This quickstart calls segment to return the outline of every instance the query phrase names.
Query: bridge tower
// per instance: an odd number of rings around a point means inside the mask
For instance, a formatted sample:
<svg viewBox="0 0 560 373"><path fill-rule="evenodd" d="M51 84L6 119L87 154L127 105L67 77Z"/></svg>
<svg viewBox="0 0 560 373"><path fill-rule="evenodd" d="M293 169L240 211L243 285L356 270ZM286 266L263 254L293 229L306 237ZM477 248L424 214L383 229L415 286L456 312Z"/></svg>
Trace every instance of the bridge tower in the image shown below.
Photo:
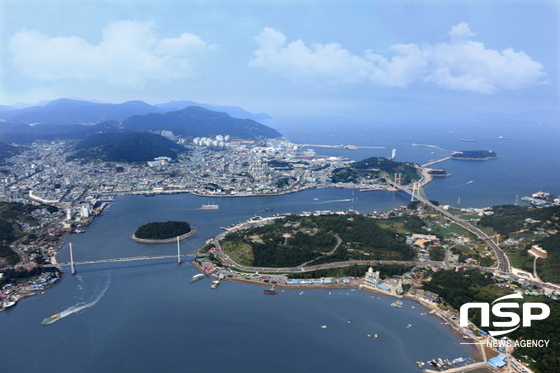
<svg viewBox="0 0 560 373"><path fill-rule="evenodd" d="M77 273L77 272L75 268L74 262L73 255L72 243L69 243L70 254L71 270L71 274L74 275Z"/></svg>
<svg viewBox="0 0 560 373"><path fill-rule="evenodd" d="M177 263L180 264L182 263L181 259L180 250L180 242L179 244L180 240L178 235L177 237Z"/></svg>

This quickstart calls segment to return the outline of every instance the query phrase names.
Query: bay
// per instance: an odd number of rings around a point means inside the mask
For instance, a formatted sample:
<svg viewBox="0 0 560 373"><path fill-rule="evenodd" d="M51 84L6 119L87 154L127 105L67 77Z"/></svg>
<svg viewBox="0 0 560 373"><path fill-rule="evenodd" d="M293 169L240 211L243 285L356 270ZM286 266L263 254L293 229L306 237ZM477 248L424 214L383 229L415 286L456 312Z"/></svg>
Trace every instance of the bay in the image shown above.
<svg viewBox="0 0 560 373"><path fill-rule="evenodd" d="M360 369L383 372L419 372L414 361L472 356L473 351L435 317L419 315L426 309L407 300L400 310L389 306L393 299L360 291L288 290L273 297L262 295L263 287L225 282L216 290L210 289L208 280L187 284L196 271L188 262L178 266L174 260L162 260L80 265L76 276L67 276L43 295L25 299L16 306L0 314L1 345L4 358L0 362L0 372L121 372L125 371L272 372L303 371L340 372ZM560 135L560 127L552 125L522 125L507 123L479 123L414 126L410 125L357 123L349 131L342 122L331 122L307 127L286 127L281 130L291 141L310 144L352 144L387 148L349 150L315 148L318 154L338 155L357 160L372 156L390 156L392 149L397 149L397 160L423 163L448 155L430 148L414 147L412 143L424 143L452 150L495 150L500 159L488 161L446 161L437 165L454 175L448 178L437 179L424 188L428 198L448 204L470 207L482 207L508 203L523 203L519 198L539 190L558 194L560 187L560 159L556 150ZM77 261L147 255L173 255L177 251L175 243L150 245L133 242L129 237L141 225L153 221L184 220L199 228L195 235L181 243L183 253L193 253L209 239L221 232L220 228L259 215L320 210L345 211L352 208L361 212L383 211L409 203L409 197L400 193L382 192L360 193L342 189L316 189L282 196L239 198L204 198L185 194L153 197L120 196L103 215L95 219L84 234L68 236L62 244L58 260L68 261L68 241L73 243ZM40 323L43 318L63 311L69 315L46 327ZM219 203L220 210L199 210L206 203ZM366 335L375 333L380 337L374 341ZM460 142L461 138L477 142Z"/></svg>
<svg viewBox="0 0 560 373"><path fill-rule="evenodd" d="M337 372L361 369L386 372L420 371L414 361L472 356L473 350L459 344L462 340L433 316L420 316L427 309L411 301L405 301L402 308L391 307L392 298L360 291L342 290L285 290L274 296L263 296L261 286L224 282L215 290L210 288L208 279L189 284L190 278L198 272L188 262L177 266L173 258L146 261L87 264L77 266L78 274L73 276L67 274L63 280L44 294L23 300L15 307L0 314L0 329L3 335L2 351L9 357L0 362L1 372L143 372L160 371L210 372L305 371ZM208 199L187 194L151 197L137 196L120 196L103 215L95 219L83 234L68 236L62 244L59 260L66 260L69 242L73 243L76 260L85 260L144 255L175 254L176 243L152 245L131 241L130 236L138 226L150 221L184 220L200 228L195 235L181 243L183 253L192 253L209 238L220 232L220 227L258 215L319 210L349 210L352 191L341 189L319 189L283 196L244 198L221 198L211 201L219 205L219 210L199 210ZM373 209L386 210L406 203L407 199L397 193L362 193L355 204L363 212ZM40 325L43 318L63 311L64 317L50 325ZM366 334L378 334L378 340L369 339Z"/></svg>

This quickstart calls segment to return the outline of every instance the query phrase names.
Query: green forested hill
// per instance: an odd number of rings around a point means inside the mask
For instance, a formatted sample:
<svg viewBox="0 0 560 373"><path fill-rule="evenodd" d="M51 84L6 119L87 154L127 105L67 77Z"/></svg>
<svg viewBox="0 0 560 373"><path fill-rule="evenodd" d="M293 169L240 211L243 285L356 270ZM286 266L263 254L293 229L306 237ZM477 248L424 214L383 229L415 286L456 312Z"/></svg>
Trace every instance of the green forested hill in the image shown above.
<svg viewBox="0 0 560 373"><path fill-rule="evenodd" d="M130 132L121 132L119 133L100 133L80 142L75 149L75 153L69 159L98 160L112 162L143 162L152 160L156 157L161 156L166 156L176 160L178 153L186 151L185 148L168 139L158 135L148 133Z"/></svg>
<svg viewBox="0 0 560 373"><path fill-rule="evenodd" d="M159 240L172 238L183 235L190 232L191 230L190 224L186 222L176 221L170 221L166 222L154 222L146 224L138 228L134 235L136 238L143 239L152 239Z"/></svg>
<svg viewBox="0 0 560 373"><path fill-rule="evenodd" d="M228 135L245 139L268 138L274 138L282 136L278 131L250 119L244 119L234 118L225 113L212 111L198 106L191 106L182 110L164 113L155 113L144 115L136 115L126 119L122 123L123 128L134 131L161 130L169 130L178 135L196 137L212 137L218 135Z"/></svg>
<svg viewBox="0 0 560 373"><path fill-rule="evenodd" d="M537 272L542 280L556 283L560 283L560 206L540 208L522 206L505 205L493 207L493 215L484 216L477 225L490 227L505 238L515 236L514 238L529 236L535 237L534 242L539 245L548 252L548 258L537 260ZM533 263L534 257L530 255L527 251L531 246L530 242L522 243L516 253L522 269L533 272Z"/></svg>
<svg viewBox="0 0 560 373"><path fill-rule="evenodd" d="M402 184L408 184L413 181L420 179L417 171L419 166L411 162L398 162L382 157L371 157L366 159L352 163L347 167L340 168L333 171L332 178L333 182L358 182L360 178L372 179L384 177L398 173L402 173Z"/></svg>

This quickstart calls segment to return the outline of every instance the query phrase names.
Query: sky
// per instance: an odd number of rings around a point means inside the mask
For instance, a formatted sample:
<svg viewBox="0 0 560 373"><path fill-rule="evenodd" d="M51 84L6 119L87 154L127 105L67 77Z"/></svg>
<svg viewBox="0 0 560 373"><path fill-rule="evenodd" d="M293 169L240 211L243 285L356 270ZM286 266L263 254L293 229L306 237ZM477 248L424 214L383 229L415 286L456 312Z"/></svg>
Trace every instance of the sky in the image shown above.
<svg viewBox="0 0 560 373"><path fill-rule="evenodd" d="M148 1L144 0L3 0L0 4L0 105L37 102L65 97L116 103L139 99L154 104L175 100L188 100L207 104L239 106L255 113L264 112L272 116L299 117L345 115L356 112L369 113L442 107L494 112L514 112L559 108L559 29L560 7L556 1L540 0L340 0L183 0Z"/></svg>

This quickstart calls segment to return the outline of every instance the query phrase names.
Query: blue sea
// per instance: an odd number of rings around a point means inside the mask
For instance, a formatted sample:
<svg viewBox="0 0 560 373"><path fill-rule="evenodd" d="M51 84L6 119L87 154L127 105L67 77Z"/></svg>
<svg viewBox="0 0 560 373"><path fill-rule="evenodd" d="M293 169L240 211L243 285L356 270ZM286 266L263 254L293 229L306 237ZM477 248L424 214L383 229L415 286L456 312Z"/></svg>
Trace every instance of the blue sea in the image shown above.
<svg viewBox="0 0 560 373"><path fill-rule="evenodd" d="M472 356L473 350L436 317L419 315L427 309L406 299L402 308L391 307L392 298L360 291L342 290L285 290L274 296L264 296L260 286L226 282L211 290L208 278L192 284L188 282L197 271L187 261L179 266L173 258L160 260L80 265L76 276L67 275L61 282L41 295L25 299L16 306L0 314L1 348L0 372L234 372L342 372L353 371L394 372L420 372L415 361ZM371 156L390 156L392 149L397 149L397 160L424 163L443 156L430 148L413 147L412 143L425 143L452 150L494 150L500 159L487 161L447 161L438 165L454 175L433 182L424 189L430 199L455 205L461 196L461 207L481 207L515 202L517 198L541 190L558 194L560 187L559 162L556 150L560 132L556 126L514 127L506 124L461 128L454 124L447 127L379 125L357 127L352 133L333 123L328 127L287 127L282 132L292 141L302 143L349 144L387 147L383 149L316 149L318 153L338 155L357 160ZM265 216L280 213L322 210L338 211L353 208L361 212L381 211L407 204L410 197L392 192L357 192L341 189L316 189L283 196L209 199L186 194L150 197L121 196L81 234L67 236L60 246L59 261L68 260L68 243L72 242L76 261L176 253L176 243L150 245L132 241L130 237L139 225L154 221L183 220L199 228L195 235L181 242L182 253L193 253L209 239L222 232L220 228L258 215ZM40 325L43 318L60 312L65 316L51 325ZM219 204L219 210L200 210L200 206L210 202ZM378 334L378 340L368 339L367 334ZM476 142L461 142L461 138L476 139Z"/></svg>

